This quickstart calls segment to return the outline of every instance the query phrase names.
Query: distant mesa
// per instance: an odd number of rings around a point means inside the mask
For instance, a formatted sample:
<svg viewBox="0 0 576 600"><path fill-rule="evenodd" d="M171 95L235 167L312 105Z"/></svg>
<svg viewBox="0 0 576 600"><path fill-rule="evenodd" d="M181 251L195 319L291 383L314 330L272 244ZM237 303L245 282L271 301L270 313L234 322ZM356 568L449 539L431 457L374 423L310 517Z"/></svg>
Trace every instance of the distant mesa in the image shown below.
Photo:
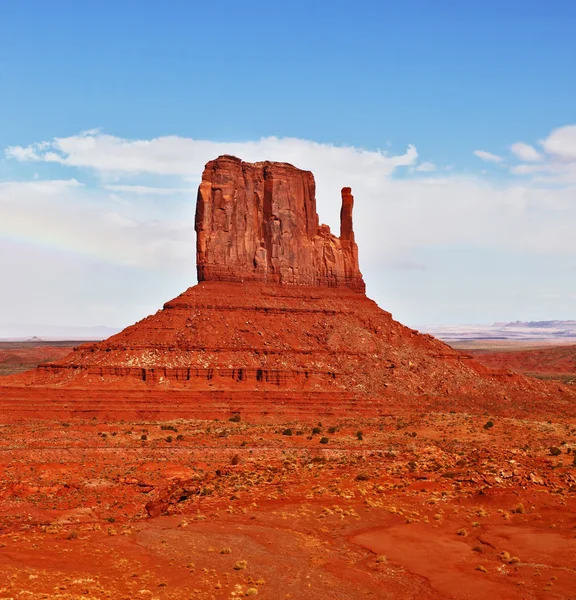
<svg viewBox="0 0 576 600"><path fill-rule="evenodd" d="M81 345L63 359L39 366L36 371L5 379L8 385L82 389L87 415L104 397L99 390L133 390L135 395L170 390L188 391L189 395L170 396L165 409L156 401L145 410L168 411L175 415L218 415L235 403L236 410L265 414L276 411L331 411L353 410L362 414L378 413L385 405L422 398L465 402L467 407L480 402L486 409L508 402L512 407L517 390L525 403L536 396L544 403L551 397L545 385L510 373L491 370L429 335L423 335L396 322L365 295L365 285L359 267L352 215L354 200L350 188L342 189L340 234L337 238L317 217L314 175L286 163L269 162L247 163L233 156L222 156L206 164L198 192L196 215L198 283L164 305L163 309L102 342ZM194 408L172 404L188 397Z"/></svg>
<svg viewBox="0 0 576 600"><path fill-rule="evenodd" d="M24 324L21 323L17 324L0 324L0 341L36 342L81 340L88 341L102 340L118 332L120 329L103 326L69 326L45 325L36 323Z"/></svg>
<svg viewBox="0 0 576 600"><path fill-rule="evenodd" d="M525 322L521 321L498 323L490 325L470 325L436 326L422 327L423 330L449 343L472 341L488 341L492 340L549 343L576 343L576 321L570 320L550 320L548 321L533 321Z"/></svg>

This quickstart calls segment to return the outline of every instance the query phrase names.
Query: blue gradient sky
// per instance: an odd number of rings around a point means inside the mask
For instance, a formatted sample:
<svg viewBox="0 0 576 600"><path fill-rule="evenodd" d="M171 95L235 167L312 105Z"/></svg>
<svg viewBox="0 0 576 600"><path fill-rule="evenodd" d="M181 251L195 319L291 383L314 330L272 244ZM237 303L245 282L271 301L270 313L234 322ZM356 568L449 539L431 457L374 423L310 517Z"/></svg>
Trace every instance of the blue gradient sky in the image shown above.
<svg viewBox="0 0 576 600"><path fill-rule="evenodd" d="M2 299L1 322L126 326L195 282L191 216L202 163L230 147L245 159L285 159L317 173L321 219L336 226L338 185L352 184L357 199L357 237L370 295L408 324L482 322L522 319L576 318L576 244L568 231L576 222L576 63L576 3L567 1L309 2L89 2L21 0L0 3L0 277L13 283ZM418 154L392 167L381 157L406 156L411 144ZM190 165L171 168L180 152L190 152ZM31 298L32 282L44 280L42 299ZM54 275L48 278L38 265L42 260L54 265ZM130 143L165 139L142 151ZM94 149L89 156L81 153L87 139ZM105 163L112 146L117 165Z"/></svg>

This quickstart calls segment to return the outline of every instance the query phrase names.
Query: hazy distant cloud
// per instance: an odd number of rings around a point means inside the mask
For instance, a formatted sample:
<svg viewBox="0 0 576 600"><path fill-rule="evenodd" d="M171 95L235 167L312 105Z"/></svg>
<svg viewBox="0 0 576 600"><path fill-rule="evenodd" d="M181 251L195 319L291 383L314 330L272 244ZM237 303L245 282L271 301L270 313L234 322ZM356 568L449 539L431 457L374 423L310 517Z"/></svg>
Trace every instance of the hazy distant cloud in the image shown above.
<svg viewBox="0 0 576 600"><path fill-rule="evenodd" d="M555 172L554 168L550 165L546 164L521 164L510 167L510 172L514 174L521 175L525 175L537 173L542 173L546 172L551 173Z"/></svg>
<svg viewBox="0 0 576 600"><path fill-rule="evenodd" d="M196 190L191 188L153 187L141 185L103 185L104 189L118 193L124 193L140 195L166 196L184 193L189 193Z"/></svg>
<svg viewBox="0 0 576 600"><path fill-rule="evenodd" d="M486 162L497 163L501 163L503 160L503 158L495 154L486 151L480 150L476 150L472 153L482 160Z"/></svg>
<svg viewBox="0 0 576 600"><path fill-rule="evenodd" d="M0 182L0 238L13 239L83 255L111 264L144 267L182 266L194 257L193 206L184 214L176 208L161 220L142 213L140 201L127 202L119 206L109 194L100 189L90 190L73 180L36 180L27 182Z"/></svg>
<svg viewBox="0 0 576 600"><path fill-rule="evenodd" d="M528 144L522 142L519 142L512 144L511 149L512 153L518 158L522 160L532 162L536 162L542 160L542 155L532 146Z"/></svg>
<svg viewBox="0 0 576 600"><path fill-rule="evenodd" d="M383 266L389 269L405 271L425 271L429 268L427 266L420 263L414 262L407 260L397 260L391 259L383 261Z"/></svg>

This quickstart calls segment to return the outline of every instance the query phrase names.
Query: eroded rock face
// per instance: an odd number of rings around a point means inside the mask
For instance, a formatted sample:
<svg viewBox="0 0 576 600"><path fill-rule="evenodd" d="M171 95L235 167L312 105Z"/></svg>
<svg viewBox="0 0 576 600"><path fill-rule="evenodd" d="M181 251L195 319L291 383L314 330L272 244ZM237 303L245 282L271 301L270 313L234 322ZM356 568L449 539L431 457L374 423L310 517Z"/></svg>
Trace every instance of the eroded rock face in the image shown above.
<svg viewBox="0 0 576 600"><path fill-rule="evenodd" d="M290 164L273 162L247 163L233 156L222 156L206 164L199 188L196 215L198 281L254 281L292 285L345 287L364 294L365 286L358 264L358 249L354 239L352 220L353 197L350 188L342 189L341 233L339 238L332 234L328 226L320 225L316 210L315 183L313 173L298 169Z"/></svg>

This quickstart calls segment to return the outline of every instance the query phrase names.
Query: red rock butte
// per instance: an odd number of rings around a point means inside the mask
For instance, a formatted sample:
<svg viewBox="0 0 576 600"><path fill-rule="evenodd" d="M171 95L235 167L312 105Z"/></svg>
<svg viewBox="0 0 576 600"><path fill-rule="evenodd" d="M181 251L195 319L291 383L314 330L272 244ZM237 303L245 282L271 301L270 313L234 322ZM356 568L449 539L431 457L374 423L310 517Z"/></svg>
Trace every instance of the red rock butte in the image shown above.
<svg viewBox="0 0 576 600"><path fill-rule="evenodd" d="M349 187L342 190L340 237L334 236L326 225L318 225L313 174L285 163L265 162L250 164L228 155L207 163L198 192L196 216L198 284L164 305L163 309L102 342L80 346L64 358L21 375L5 378L0 393L0 409L19 414L49 413L65 417L68 411L83 415L116 415L217 416L232 410L254 415L378 414L400 404L424 408L460 405L488 409L557 403L568 406L568 390L507 372L489 369L438 340L401 325L366 296L352 224L353 197Z"/></svg>
<svg viewBox="0 0 576 600"><path fill-rule="evenodd" d="M287 163L264 162L251 164L232 156L222 156L206 165L198 193L195 226L197 234L197 267L198 281L259 282L286 285L345 287L364 293L365 286L358 264L358 250L354 237L352 221L353 198L350 188L342 189L342 200L340 238L334 236L327 225L320 225L316 209L315 182L311 172L298 169Z"/></svg>

